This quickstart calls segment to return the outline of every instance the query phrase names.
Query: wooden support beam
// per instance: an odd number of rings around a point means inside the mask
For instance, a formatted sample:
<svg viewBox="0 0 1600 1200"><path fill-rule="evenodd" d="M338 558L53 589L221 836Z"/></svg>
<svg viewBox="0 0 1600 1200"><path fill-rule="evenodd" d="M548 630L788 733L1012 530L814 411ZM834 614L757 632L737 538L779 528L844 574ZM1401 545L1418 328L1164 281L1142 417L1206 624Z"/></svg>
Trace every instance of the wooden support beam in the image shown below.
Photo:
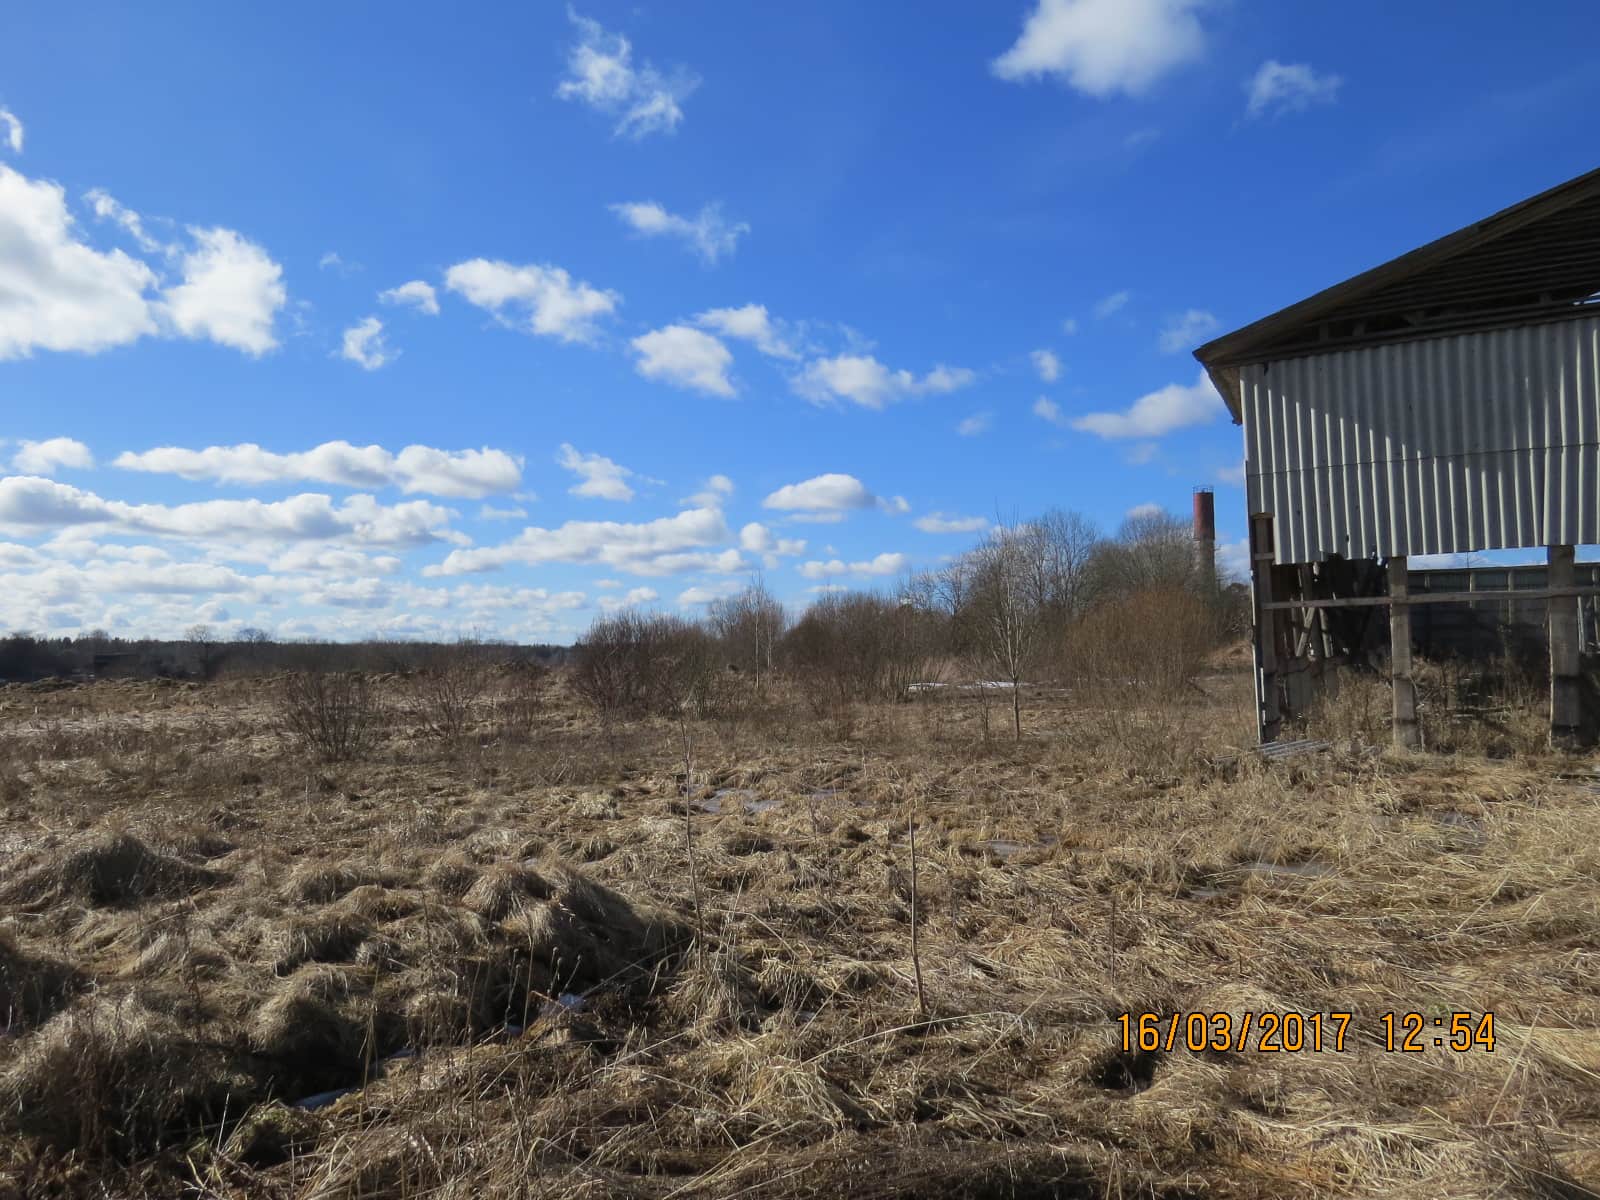
<svg viewBox="0 0 1600 1200"><path fill-rule="evenodd" d="M1410 594L1402 599L1392 594L1387 596L1275 601L1267 607L1277 610L1401 606L1416 606L1446 603L1473 603L1492 600L1522 601L1527 600L1581 598L1600 595L1600 585L1558 585L1543 588L1478 590L1459 592L1429 592Z"/></svg>
<svg viewBox="0 0 1600 1200"><path fill-rule="evenodd" d="M1406 748L1415 748L1421 744L1416 712L1416 696L1412 673L1411 612L1407 603L1409 587L1406 556L1392 556L1387 563L1389 596L1398 602L1391 606L1390 628L1391 640L1391 672L1393 696L1393 734L1396 745Z"/></svg>
<svg viewBox="0 0 1600 1200"><path fill-rule="evenodd" d="M1580 629L1581 606L1576 599L1552 599L1548 605L1548 626L1550 669L1550 734L1552 745L1563 747L1577 746L1581 736ZM1572 590L1575 571L1574 546L1560 545L1548 548L1548 578L1552 590Z"/></svg>
<svg viewBox="0 0 1600 1200"><path fill-rule="evenodd" d="M1254 606L1253 620L1255 675L1259 742L1264 745L1277 740L1281 730L1278 694L1276 633L1276 611L1272 604L1272 569L1275 556L1273 522L1271 514L1256 514L1251 517L1249 532L1251 587Z"/></svg>

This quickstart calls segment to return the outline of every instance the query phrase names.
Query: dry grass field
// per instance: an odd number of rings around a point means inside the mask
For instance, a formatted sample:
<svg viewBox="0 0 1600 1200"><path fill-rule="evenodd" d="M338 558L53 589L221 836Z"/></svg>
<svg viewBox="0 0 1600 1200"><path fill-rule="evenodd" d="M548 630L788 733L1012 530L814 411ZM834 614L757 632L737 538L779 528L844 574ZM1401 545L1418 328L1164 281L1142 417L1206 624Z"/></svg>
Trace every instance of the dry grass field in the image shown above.
<svg viewBox="0 0 1600 1200"><path fill-rule="evenodd" d="M1589 760L1548 755L1531 718L1471 739L1433 731L1451 753L1380 753L1386 691L1347 688L1330 751L1269 763L1253 753L1248 674L1233 668L1208 674L1186 702L1138 712L1030 695L1019 745L999 701L985 739L983 698L954 690L816 717L783 699L732 705L718 720L594 722L559 674L472 713L459 740L427 735L397 680L378 681L386 712L377 742L352 762L322 763L281 732L273 680L0 688L0 1195L198 1197L765 1196L788 1197L1576 1197L1600 1194L1600 804ZM1352 1013L1342 1050L1123 1049L1119 1013ZM1494 1046L1388 1051L1381 1013L1494 1013Z"/></svg>

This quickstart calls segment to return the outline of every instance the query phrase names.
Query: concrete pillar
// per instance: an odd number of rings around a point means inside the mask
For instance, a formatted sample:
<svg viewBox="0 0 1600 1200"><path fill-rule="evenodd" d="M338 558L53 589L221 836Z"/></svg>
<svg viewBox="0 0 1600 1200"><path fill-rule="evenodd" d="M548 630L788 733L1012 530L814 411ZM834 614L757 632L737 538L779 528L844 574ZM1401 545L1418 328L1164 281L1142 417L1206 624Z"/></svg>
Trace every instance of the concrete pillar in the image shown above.
<svg viewBox="0 0 1600 1200"><path fill-rule="evenodd" d="M1577 746L1581 736L1580 644L1580 601L1574 597L1553 597L1547 602L1550 669L1550 734L1552 745L1566 747ZM1548 586L1553 589L1575 587L1575 553L1572 545L1548 547Z"/></svg>
<svg viewBox="0 0 1600 1200"><path fill-rule="evenodd" d="M1406 601L1409 597L1407 559L1405 555L1391 556L1387 564L1390 604L1391 668L1393 699L1393 735L1396 746L1413 749L1420 745L1420 735L1416 712L1416 694L1412 674L1411 607Z"/></svg>

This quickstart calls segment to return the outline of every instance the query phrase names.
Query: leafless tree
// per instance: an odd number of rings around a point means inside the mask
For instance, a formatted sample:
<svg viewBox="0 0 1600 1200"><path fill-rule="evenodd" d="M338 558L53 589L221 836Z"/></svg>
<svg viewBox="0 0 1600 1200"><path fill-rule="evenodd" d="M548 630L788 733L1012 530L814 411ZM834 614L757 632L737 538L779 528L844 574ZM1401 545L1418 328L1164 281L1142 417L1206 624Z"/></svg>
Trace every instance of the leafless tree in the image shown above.
<svg viewBox="0 0 1600 1200"><path fill-rule="evenodd" d="M1044 612L1036 602L1031 584L1037 573L1033 553L1036 543L1025 526L999 524L985 539L962 558L961 564L965 577L960 586L966 603L956 618L963 631L969 652L1010 684L1015 738L1021 740L1021 698L1023 676L1037 648L1044 625Z"/></svg>
<svg viewBox="0 0 1600 1200"><path fill-rule="evenodd" d="M761 679L773 670L775 648L788 627L787 614L782 604L766 587L759 574L749 586L732 596L715 600L708 608L707 621L711 634L718 640L729 663Z"/></svg>
<svg viewBox="0 0 1600 1200"><path fill-rule="evenodd" d="M203 623L197 623L189 627L184 634L198 671L201 677L208 680L213 678L224 654L223 648L211 626Z"/></svg>

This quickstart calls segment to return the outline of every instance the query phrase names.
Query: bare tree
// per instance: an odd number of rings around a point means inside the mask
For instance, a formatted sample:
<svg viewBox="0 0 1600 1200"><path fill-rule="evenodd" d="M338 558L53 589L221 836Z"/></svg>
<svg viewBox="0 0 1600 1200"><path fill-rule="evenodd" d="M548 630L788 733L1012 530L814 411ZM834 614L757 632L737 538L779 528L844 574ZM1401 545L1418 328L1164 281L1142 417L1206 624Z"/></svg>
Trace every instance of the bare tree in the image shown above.
<svg viewBox="0 0 1600 1200"><path fill-rule="evenodd" d="M970 653L1000 674L1011 685L1014 735L1021 741L1021 698L1023 674L1032 660L1044 626L1043 613L1030 586L1037 573L1032 550L1036 547L1026 527L1014 525L998 525L983 542L963 556L966 577L961 585L966 601L958 620L965 633Z"/></svg>
<svg viewBox="0 0 1600 1200"><path fill-rule="evenodd" d="M711 634L718 640L729 663L760 678L772 672L776 645L788 628L788 617L782 604L765 586L764 581L758 574L750 585L735 595L715 600L708 608L707 621Z"/></svg>
<svg viewBox="0 0 1600 1200"><path fill-rule="evenodd" d="M203 623L197 623L189 627L184 634L200 676L208 680L213 678L224 654L224 649L212 627Z"/></svg>

